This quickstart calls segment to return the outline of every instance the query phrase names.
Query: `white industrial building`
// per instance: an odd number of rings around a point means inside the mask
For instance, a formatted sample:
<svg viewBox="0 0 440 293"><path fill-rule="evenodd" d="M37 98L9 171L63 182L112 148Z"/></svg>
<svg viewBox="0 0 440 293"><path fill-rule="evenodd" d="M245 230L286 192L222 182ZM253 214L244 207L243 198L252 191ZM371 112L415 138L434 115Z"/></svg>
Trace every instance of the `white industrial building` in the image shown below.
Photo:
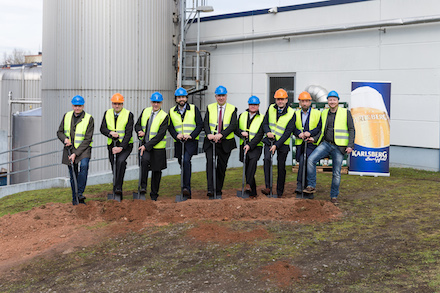
<svg viewBox="0 0 440 293"><path fill-rule="evenodd" d="M342 101L350 103L351 80L382 81L391 81L391 138L390 161L392 165L419 168L438 171L440 166L439 146L440 140L440 2L433 0L331 0L327 1L283 7L270 7L266 9L202 18L200 25L200 48L209 51L211 57L210 80L211 86L206 94L205 105L214 101L214 86L221 84L228 88L230 102L238 107L239 111L245 111L247 98L254 94L262 99L261 109L266 110L277 87L282 86L290 90L290 94L294 97L311 85L317 85L326 89L339 91ZM187 39L187 46L196 47L197 27L192 27Z"/></svg>
<svg viewBox="0 0 440 293"><path fill-rule="evenodd" d="M219 84L228 88L228 101L237 107L240 113L245 110L247 99L252 95L258 96L262 102L260 109L265 112L276 89L282 86L288 90L290 99L294 102L299 93L312 85L327 91L338 90L342 101L350 103L351 80L391 81L391 140L390 161L392 165L440 171L440 2L435 0L332 0L205 17L193 4L208 5L210 1L160 0L124 0L68 1L44 0L43 13L43 56L41 85L42 125L34 125L42 130L40 141L54 138L63 114L71 109L70 100L75 95L82 95L86 101L85 108L95 119L95 133L98 133L104 111L111 107L110 97L118 91L126 98L125 107L133 112L136 119L149 102L150 95L158 90L166 97L163 107L166 111L174 104L173 90L180 84L197 93L189 97L203 112L208 104L214 101L214 90ZM93 145L102 147L94 149L92 155L91 174L110 170L105 145L106 138L96 134ZM43 171L45 178L67 175L67 167L59 165L61 161L59 152L43 158L45 164L57 165ZM1 131L6 132L9 119L4 108L7 104L5 81L0 78L1 96ZM56 140L44 147L46 152L61 151L62 145ZM133 166L137 164L135 153L128 163ZM183 9L183 5L191 6L193 10Z"/></svg>

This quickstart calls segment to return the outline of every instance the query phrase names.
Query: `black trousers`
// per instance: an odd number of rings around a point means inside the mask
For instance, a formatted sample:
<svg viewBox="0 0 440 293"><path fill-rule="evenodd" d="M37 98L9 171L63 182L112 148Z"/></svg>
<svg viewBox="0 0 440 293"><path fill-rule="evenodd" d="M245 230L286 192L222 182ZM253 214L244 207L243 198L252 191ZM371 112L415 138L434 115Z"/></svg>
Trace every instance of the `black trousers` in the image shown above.
<svg viewBox="0 0 440 293"><path fill-rule="evenodd" d="M141 166L142 170L141 181L141 189L146 189L147 187L148 175L148 171L153 169L152 168L152 160L151 153L146 151L145 150L141 158ZM160 170L156 171L152 171L151 184L151 189L150 196L157 199L159 190L162 173L162 172L163 171Z"/></svg>
<svg viewBox="0 0 440 293"><path fill-rule="evenodd" d="M277 168L278 172L277 183L277 196L283 196L286 174L286 159L290 148L288 145L284 145L276 150L277 156ZM264 166L265 184L266 188L270 188L270 168L271 168L270 164L271 160L270 153L270 146L264 144Z"/></svg>
<svg viewBox="0 0 440 293"><path fill-rule="evenodd" d="M245 172L246 184L249 184L251 188L251 195L256 197L257 193L255 175L257 168L257 164L260 157L262 153L262 148L263 147L259 146L254 149L249 151L246 155ZM243 162L244 151L243 150L243 145L241 145L240 148L240 161Z"/></svg>
<svg viewBox="0 0 440 293"><path fill-rule="evenodd" d="M216 150L215 148L216 154L217 163L216 174L216 195L222 195L222 189L224 182L227 165L230 156L230 152L226 153L220 145L216 143ZM208 192L214 192L213 171L213 149L214 148L210 147L205 150L206 160L206 166L207 182Z"/></svg>
<svg viewBox="0 0 440 293"><path fill-rule="evenodd" d="M118 190L122 190L122 187L124 179L127 164L126 161L128 157L132 151L133 147L133 144L129 144L127 148L122 150L120 153L116 154L116 170L114 170L114 156L112 152L112 145L108 145L107 147L108 149L109 159L113 173L116 178L115 183L114 181L113 191Z"/></svg>

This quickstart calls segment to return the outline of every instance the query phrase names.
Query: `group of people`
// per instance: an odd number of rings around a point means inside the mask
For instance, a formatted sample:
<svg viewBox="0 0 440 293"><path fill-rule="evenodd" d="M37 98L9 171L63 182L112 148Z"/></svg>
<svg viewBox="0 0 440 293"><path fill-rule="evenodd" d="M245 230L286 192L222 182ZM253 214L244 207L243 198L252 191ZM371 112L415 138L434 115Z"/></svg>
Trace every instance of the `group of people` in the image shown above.
<svg viewBox="0 0 440 293"><path fill-rule="evenodd" d="M196 106L188 103L188 92L183 88L178 88L175 92L176 106L166 112L162 109L163 95L157 91L150 96L150 107L144 108L135 124L133 113L123 107L124 97L118 92L111 97L112 108L106 111L101 123L100 132L108 138L107 143L109 158L114 176L113 193L122 199L122 189L126 167L126 161L133 148L133 127L139 139L139 156L141 172L139 194L146 196L148 172L152 171L150 198L157 201L162 172L167 167L166 152L167 130L174 140L175 155L182 169L182 195L185 200L191 198L191 158L197 153L200 131L205 130L203 146L206 158L207 194L208 199L221 199L226 171L231 151L236 148L235 136L240 137L240 147L239 160L245 164L245 191L254 199L257 195L255 176L258 161L264 149L264 167L265 187L261 191L264 195L272 196L272 157L277 154L277 176L276 193L277 197L283 197L286 175L286 161L290 146L291 135L295 135L296 158L299 163L296 192L298 197L313 199L316 186L316 163L322 158L331 155L333 160L333 177L330 195L332 203L336 203L339 192L341 168L344 154L352 151L354 144L354 125L350 111L339 106L338 92L332 91L328 94L328 108L322 112L311 108L311 95L305 91L298 96L300 108L296 111L288 105L288 95L285 89L279 89L274 93L275 103L269 106L264 116L259 110L260 102L259 97L251 96L248 100L248 109L238 116L236 107L227 102L228 91L224 86L218 86L215 91L216 102L208 105L204 119ZM72 190L72 201L74 205L84 203L84 195L91 152L94 127L93 117L84 111L84 98L76 95L72 100L72 111L65 113L56 135L65 144L62 163L68 165Z"/></svg>

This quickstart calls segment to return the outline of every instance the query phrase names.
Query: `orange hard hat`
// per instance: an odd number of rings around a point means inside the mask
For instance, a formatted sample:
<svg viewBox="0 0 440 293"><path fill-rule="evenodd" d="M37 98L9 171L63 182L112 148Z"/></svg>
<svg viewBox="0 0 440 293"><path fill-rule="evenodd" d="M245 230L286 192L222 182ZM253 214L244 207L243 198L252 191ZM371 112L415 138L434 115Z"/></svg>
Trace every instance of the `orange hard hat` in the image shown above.
<svg viewBox="0 0 440 293"><path fill-rule="evenodd" d="M123 103L124 101L124 97L119 93L117 93L113 95L111 99L111 102L116 103Z"/></svg>
<svg viewBox="0 0 440 293"><path fill-rule="evenodd" d="M312 100L312 99L309 93L305 91L303 93L302 91L299 95L298 100Z"/></svg>
<svg viewBox="0 0 440 293"><path fill-rule="evenodd" d="M281 89L279 89L275 92L274 97L276 99L283 99L288 98L288 94L287 94L286 90L279 88Z"/></svg>

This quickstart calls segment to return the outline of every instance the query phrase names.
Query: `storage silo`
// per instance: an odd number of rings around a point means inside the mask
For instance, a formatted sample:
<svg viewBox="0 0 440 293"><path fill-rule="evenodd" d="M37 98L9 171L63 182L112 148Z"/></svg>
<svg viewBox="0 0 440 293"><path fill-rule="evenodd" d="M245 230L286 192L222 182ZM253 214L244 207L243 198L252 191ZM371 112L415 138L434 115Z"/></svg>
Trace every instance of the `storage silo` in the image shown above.
<svg viewBox="0 0 440 293"><path fill-rule="evenodd" d="M98 133L105 111L111 107L110 96L119 91L125 98L124 107L133 112L136 121L143 108L149 106L149 98L153 92L160 91L164 96L163 108L167 111L174 102L173 93L175 89L176 77L174 62L177 52L176 41L179 23L176 18L179 0L107 0L85 1L74 0L70 1L44 0L43 9L43 113L43 139L49 139L56 136L56 132L64 113L71 110L71 98L76 95L85 97L85 110L95 118L94 146L106 144L106 138ZM102 159L91 164L91 172L109 170L106 147L92 149L92 159ZM129 166L136 164L136 157L135 153L128 161ZM52 149L62 149L61 143L54 143ZM57 169L47 175L52 176L60 174ZM60 157L55 156L52 163L61 162Z"/></svg>

